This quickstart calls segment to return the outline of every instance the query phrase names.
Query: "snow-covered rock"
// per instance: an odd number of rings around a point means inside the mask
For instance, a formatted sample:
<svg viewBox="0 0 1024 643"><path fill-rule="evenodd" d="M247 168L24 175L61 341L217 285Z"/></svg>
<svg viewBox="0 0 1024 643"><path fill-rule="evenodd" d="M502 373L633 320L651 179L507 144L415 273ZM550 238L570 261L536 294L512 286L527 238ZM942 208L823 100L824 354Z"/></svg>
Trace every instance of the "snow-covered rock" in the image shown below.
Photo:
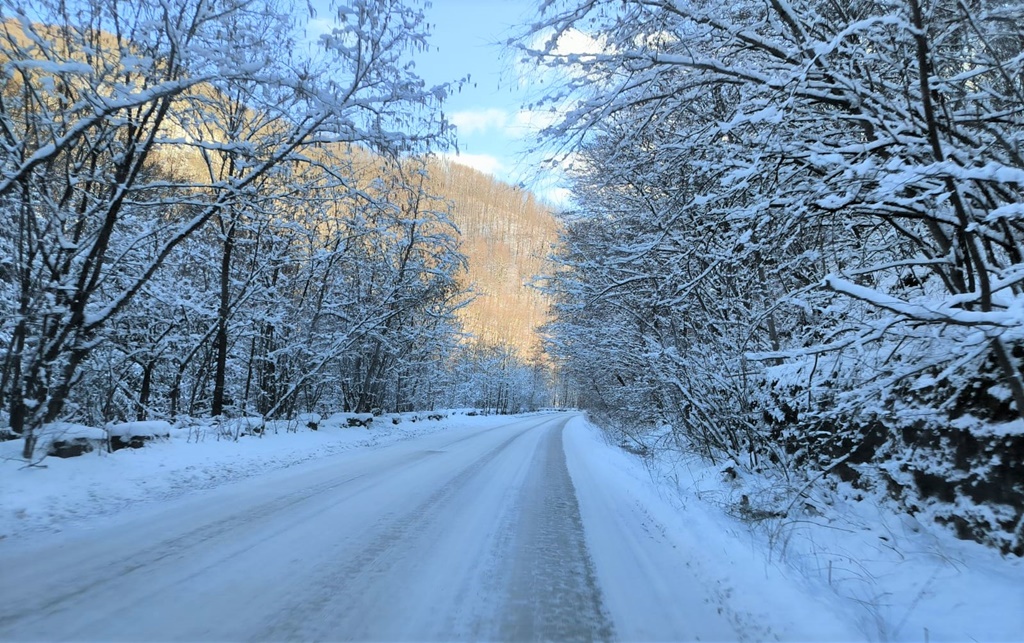
<svg viewBox="0 0 1024 643"><path fill-rule="evenodd" d="M333 414L324 421L325 425L346 427L359 426L369 427L375 416L370 413L349 413L342 412Z"/></svg>
<svg viewBox="0 0 1024 643"><path fill-rule="evenodd" d="M107 445L107 434L104 430L83 425L65 422L56 422L44 425L38 435L36 446L37 453L44 450L47 455L65 458L78 456L97 450L101 450Z"/></svg>
<svg viewBox="0 0 1024 643"><path fill-rule="evenodd" d="M170 423L162 420L152 420L148 421L139 421L114 424L105 428L110 440L110 446L112 451L127 447L134 448L140 448L148 441L156 439L168 439L172 428Z"/></svg>
<svg viewBox="0 0 1024 643"><path fill-rule="evenodd" d="M112 437L130 438L133 437L169 437L172 428L169 422L161 420L151 420L149 421L142 421L128 422L110 425L106 429L107 434Z"/></svg>
<svg viewBox="0 0 1024 643"><path fill-rule="evenodd" d="M374 419L374 415L370 413L356 413L354 414L350 414L347 420L348 426L362 426L368 428Z"/></svg>

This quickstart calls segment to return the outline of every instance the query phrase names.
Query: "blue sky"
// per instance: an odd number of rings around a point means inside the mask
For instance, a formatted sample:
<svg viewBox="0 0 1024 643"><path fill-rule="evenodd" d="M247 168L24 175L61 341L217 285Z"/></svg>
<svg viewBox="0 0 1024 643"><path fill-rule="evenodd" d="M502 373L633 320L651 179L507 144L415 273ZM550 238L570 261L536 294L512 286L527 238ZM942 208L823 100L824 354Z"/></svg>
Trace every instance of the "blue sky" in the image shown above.
<svg viewBox="0 0 1024 643"><path fill-rule="evenodd" d="M439 83L469 75L471 79L460 92L452 95L447 104L446 112L459 131L460 162L494 175L507 182L532 184L535 159L524 158L525 151L530 146L537 119L536 114L521 109L526 95L513 69L514 56L501 45L517 33L520 25L533 19L536 4L531 0L435 0L427 10L428 22L432 25L431 51L417 60L417 69L428 83Z"/></svg>
<svg viewBox="0 0 1024 643"><path fill-rule="evenodd" d="M503 44L520 32L523 26L536 19L538 0L429 0L431 6L425 8L426 19L430 26L430 50L415 57L417 73L430 85L453 82L468 75L470 79L459 92L451 94L444 111L458 130L459 155L449 154L452 159L512 184L521 184L553 205L562 205L566 199L566 191L560 187L556 173L537 171L543 154L526 154L536 140L535 134L547 115L522 109L531 96L530 91L515 72L514 55ZM329 11L323 8L329 0L314 0L322 16Z"/></svg>

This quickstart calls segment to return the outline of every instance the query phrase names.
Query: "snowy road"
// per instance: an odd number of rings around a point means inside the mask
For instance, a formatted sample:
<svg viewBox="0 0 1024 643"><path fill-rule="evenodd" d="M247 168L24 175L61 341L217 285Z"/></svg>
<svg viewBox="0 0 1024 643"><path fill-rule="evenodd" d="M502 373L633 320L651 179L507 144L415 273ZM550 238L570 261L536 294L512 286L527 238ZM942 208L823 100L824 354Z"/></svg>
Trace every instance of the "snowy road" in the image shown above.
<svg viewBox="0 0 1024 643"><path fill-rule="evenodd" d="M612 635L584 542L580 515L563 453L561 432L566 416L528 417L491 430L439 434L377 450L343 456L257 478L135 516L130 520L41 548L0 551L0 639L88 639L151 640L496 638L501 639L602 639Z"/></svg>
<svg viewBox="0 0 1024 643"><path fill-rule="evenodd" d="M635 497L626 496L630 482L590 454L608 447L588 440L585 425L564 413L512 419L494 428L459 428L383 447L343 453L100 521L103 526L56 535L31 543L0 543L0 640L446 640L759 639L774 637L747 612L736 612L727 605L732 589L700 571L704 546L686 551Z"/></svg>

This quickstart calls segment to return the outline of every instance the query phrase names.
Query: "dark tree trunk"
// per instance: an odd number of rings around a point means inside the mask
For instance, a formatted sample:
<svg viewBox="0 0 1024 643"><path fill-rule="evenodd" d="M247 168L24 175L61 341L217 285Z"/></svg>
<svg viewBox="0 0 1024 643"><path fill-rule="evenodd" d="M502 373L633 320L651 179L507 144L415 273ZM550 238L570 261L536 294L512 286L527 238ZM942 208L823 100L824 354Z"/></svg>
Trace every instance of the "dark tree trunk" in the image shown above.
<svg viewBox="0 0 1024 643"><path fill-rule="evenodd" d="M138 398L136 417L136 421L143 421L148 419L148 409L151 392L152 374L155 365L155 361L150 361L144 366L143 377Z"/></svg>
<svg viewBox="0 0 1024 643"><path fill-rule="evenodd" d="M225 392L226 366L228 350L228 318L230 310L230 271L234 240L233 231L230 227L226 234L222 256L220 280L220 300L215 344L216 348L214 386L211 412L212 416L217 417L223 414L225 403Z"/></svg>

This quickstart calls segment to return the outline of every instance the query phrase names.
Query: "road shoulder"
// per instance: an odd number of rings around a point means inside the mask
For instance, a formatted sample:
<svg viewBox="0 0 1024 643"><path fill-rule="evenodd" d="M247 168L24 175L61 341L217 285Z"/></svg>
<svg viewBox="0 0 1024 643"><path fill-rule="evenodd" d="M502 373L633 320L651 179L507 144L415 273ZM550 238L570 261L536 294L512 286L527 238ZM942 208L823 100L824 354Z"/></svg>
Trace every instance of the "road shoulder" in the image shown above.
<svg viewBox="0 0 1024 643"><path fill-rule="evenodd" d="M566 425L564 439L567 464L576 490L588 545L607 608L619 637L624 640L854 640L864 637L823 604L761 555L744 536L740 529L695 498L681 500L687 504L677 507L662 495L639 459L607 443L597 429L579 415Z"/></svg>

